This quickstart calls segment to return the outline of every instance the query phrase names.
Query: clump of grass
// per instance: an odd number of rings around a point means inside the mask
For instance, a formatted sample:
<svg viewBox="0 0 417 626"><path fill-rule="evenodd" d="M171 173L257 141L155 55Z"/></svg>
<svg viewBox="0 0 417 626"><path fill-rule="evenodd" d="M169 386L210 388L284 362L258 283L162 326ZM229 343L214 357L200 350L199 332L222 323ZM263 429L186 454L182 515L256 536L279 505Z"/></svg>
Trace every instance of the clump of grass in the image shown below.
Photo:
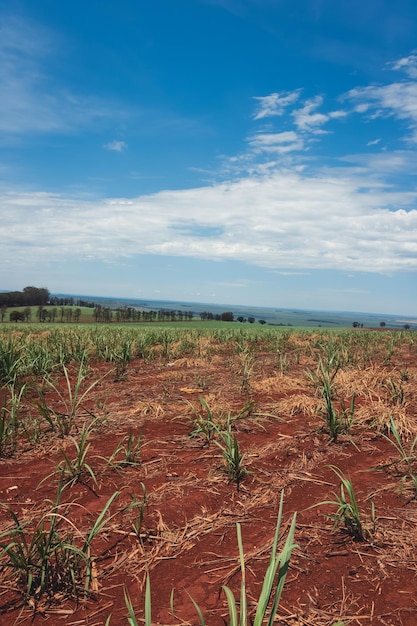
<svg viewBox="0 0 417 626"><path fill-rule="evenodd" d="M70 433L74 419L79 412L87 396L97 384L98 385L109 373L95 380L83 391L83 384L87 377L86 371L87 355L86 350L79 363L78 369L75 373L75 383L72 382L69 370L65 364L61 365L65 380L64 392L49 378L45 380L47 386L53 390L59 399L62 407L61 412L49 406L46 400L45 395L42 389L37 389L39 400L37 403L37 408L39 413L47 422L53 432L57 432L59 436L64 437Z"/></svg>
<svg viewBox="0 0 417 626"><path fill-rule="evenodd" d="M253 371L255 360L254 356L246 349L239 354L240 365L239 363L238 373L241 378L240 388L241 392L245 393L248 398L250 390L250 382Z"/></svg>
<svg viewBox="0 0 417 626"><path fill-rule="evenodd" d="M249 416L252 412L254 407L254 401L249 401L237 414L233 415L225 410L220 410L216 416L214 411L210 406L205 398L200 396L199 402L201 407L198 409L188 400L185 401L191 409L192 415L190 418L192 425L192 429L189 436L193 438L198 438L202 439L204 445L209 445L216 435L224 430L224 426L230 423Z"/></svg>
<svg viewBox="0 0 417 626"><path fill-rule="evenodd" d="M307 372L308 377L318 390L323 399L323 407L321 411L326 425L326 429L330 436L331 442L336 442L340 434L344 434L349 432L354 421L355 405L355 395L352 395L349 408L345 407L343 401L339 401L340 409L337 408L334 397L335 393L335 389L334 380L340 368L340 364L334 355L326 362L326 366L320 358L316 372Z"/></svg>
<svg viewBox="0 0 417 626"><path fill-rule="evenodd" d="M78 438L70 435L70 440L75 448L75 454L72 458L64 449L60 448L60 453L62 457L62 461L57 465L54 471L42 480L40 484L42 484L52 476L59 474L60 483L66 486L71 486L77 483L81 483L86 484L86 480L90 477L96 487L98 485L96 476L91 466L87 461L87 457L91 444L88 440L94 421L88 425L84 423Z"/></svg>
<svg viewBox="0 0 417 626"><path fill-rule="evenodd" d="M19 425L19 411L26 386L25 383L19 387L14 381L7 386L5 395L3 405L0 409L0 457L12 455L15 452L17 444L17 436Z"/></svg>
<svg viewBox="0 0 417 626"><path fill-rule="evenodd" d="M278 610L288 571L292 552L296 546L294 539L296 524L296 513L294 513L282 551L278 552L278 545L281 531L284 497L284 492L282 492L280 502L276 527L269 561L259 597L256 603L256 611L254 616L249 615L248 598L246 587L246 567L242 536L241 525L237 522L237 536L241 577L240 595L238 600L227 585L222 586L226 596L229 616L227 621L230 626L245 626L251 622L254 626L260 626L267 621L268 626L272 626ZM151 626L152 619L151 592L151 584L148 572L146 578L144 616L145 626ZM130 596L125 590L125 601L128 612L128 622L130 626L139 626ZM203 614L198 604L190 597L197 612L200 626L206 626ZM172 591L171 596L171 612L174 616L174 600ZM106 622L106 626L110 625L110 616Z"/></svg>
<svg viewBox="0 0 417 626"><path fill-rule="evenodd" d="M88 597L94 577L94 560L92 556L92 543L109 519L107 515L112 504L121 492L115 492L108 500L93 525L87 533L82 532L69 520L70 504L61 506L60 501L64 485L59 484L56 499L49 512L42 514L34 524L21 521L13 510L7 504L0 505L9 512L13 526L0 533L0 569L5 572L15 588L21 592L24 604L29 604L35 611L41 602L46 603L62 598L79 599Z"/></svg>
<svg viewBox="0 0 417 626"><path fill-rule="evenodd" d="M152 621L151 616L152 612L151 601L151 587L149 573L148 571L146 576L145 591L145 597L144 616L144 620L145 626L151 626ZM124 593L125 602L128 613L127 621L130 626L139 626L139 622L136 617L131 599L125 588ZM111 615L106 622L106 626L110 624Z"/></svg>
<svg viewBox="0 0 417 626"><path fill-rule="evenodd" d="M56 471L59 473L63 481L69 486L79 482L85 482L85 478L91 477L97 487L97 480L94 472L91 466L86 459L91 444L88 440L91 430L91 425L83 424L78 440L72 436L69 436L75 448L75 455L72 459L63 449L59 450L63 458Z"/></svg>
<svg viewBox="0 0 417 626"><path fill-rule="evenodd" d="M402 477L402 490L409 480L415 493L417 496L417 475L414 468L417 458L415 452L417 444L417 435L413 440L409 447L409 450L407 451L398 430L394 419L390 416L389 430L392 433L393 439L387 435L383 435L394 447L399 454L400 459L384 465L380 468L386 468L394 465L403 464L406 468L406 470Z"/></svg>
<svg viewBox="0 0 417 626"><path fill-rule="evenodd" d="M216 430L221 438L221 442L214 440L215 444L219 447L222 453L229 482L235 482L238 490L243 479L249 472L244 464L245 455L241 453L239 444L236 435L232 431L230 415L229 417L226 430L221 430L216 426Z"/></svg>
<svg viewBox="0 0 417 626"><path fill-rule="evenodd" d="M129 364L133 358L133 339L127 338L122 340L118 346L113 351L110 357L110 360L115 363L115 381L121 381L126 378L127 370Z"/></svg>
<svg viewBox="0 0 417 626"><path fill-rule="evenodd" d="M257 603L257 607L252 626L261 626L267 616L269 607L268 625L272 625L278 609L288 570L292 551L295 547L294 540L296 521L296 515L294 513L282 552L278 553L278 544L282 520L284 494L282 491L275 533L268 566L265 575L261 591ZM248 623L248 606L246 590L245 559L240 524L237 524L237 534L241 574L241 585L239 606L240 610L240 618L238 622L238 604L232 592L227 586L223 586L227 598L229 613L230 626L244 625Z"/></svg>
<svg viewBox="0 0 417 626"><path fill-rule="evenodd" d="M279 353L278 356L278 364L281 374L284 374L288 372L290 365L289 359L287 354L285 353Z"/></svg>
<svg viewBox="0 0 417 626"><path fill-rule="evenodd" d="M387 381L387 386L390 400L391 404L400 406L404 404L405 400L405 392L403 383L405 379L403 379L401 375L398 381L390 377Z"/></svg>
<svg viewBox="0 0 417 626"><path fill-rule="evenodd" d="M134 494L131 495L132 501L127 508L139 511L131 521L131 526L135 535L140 542L142 541L142 537L141 533L142 529L146 506L147 506L147 493L146 488L143 482L140 483L143 495L142 500L138 500Z"/></svg>
<svg viewBox="0 0 417 626"><path fill-rule="evenodd" d="M24 373L25 368L22 353L22 351L17 344L17 340L10 336L6 338L0 338L0 385L7 385L11 383Z"/></svg>
<svg viewBox="0 0 417 626"><path fill-rule="evenodd" d="M334 521L334 528L343 526L346 533L356 541L365 541L369 533L365 528L363 518L358 506L356 497L352 482L344 476L340 469L334 466L330 466L340 480L340 493L334 493L335 499L331 500L322 501L310 508L325 505L334 505L336 508L336 513L327 516ZM372 520L375 525L375 510L372 502Z"/></svg>
<svg viewBox="0 0 417 626"><path fill-rule="evenodd" d="M118 443L115 449L111 455L107 460L108 465L109 465L115 469L119 469L128 466L140 465L141 461L141 452L143 444L142 441L142 433L136 437L132 432L127 435L124 435Z"/></svg>
<svg viewBox="0 0 417 626"><path fill-rule="evenodd" d="M187 400L187 403L191 409L192 413L191 421L192 423L192 429L189 436L193 438L201 438L203 441L203 445L209 445L213 439L217 431L217 427L214 419L214 415L213 411L203 396L199 398L200 405L200 410L196 409L192 403Z"/></svg>
<svg viewBox="0 0 417 626"><path fill-rule="evenodd" d="M40 442L43 436L40 419L36 416L29 415L22 420L20 424L20 430L24 438L30 443L35 446Z"/></svg>

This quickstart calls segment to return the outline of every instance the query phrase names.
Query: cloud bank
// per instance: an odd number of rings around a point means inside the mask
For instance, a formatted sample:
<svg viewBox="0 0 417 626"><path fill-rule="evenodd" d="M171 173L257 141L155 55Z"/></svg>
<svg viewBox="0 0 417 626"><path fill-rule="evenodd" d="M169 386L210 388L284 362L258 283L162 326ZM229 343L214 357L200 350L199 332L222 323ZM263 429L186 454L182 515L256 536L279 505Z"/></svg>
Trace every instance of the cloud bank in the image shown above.
<svg viewBox="0 0 417 626"><path fill-rule="evenodd" d="M247 151L229 159L230 168L222 170L223 181L191 189L164 191L135 198L88 200L57 194L11 190L0 192L2 215L0 226L4 257L7 263L31 266L32 262L76 259L110 261L147 254L216 260L234 260L281 272L301 272L314 269L326 269L386 273L417 270L417 190L399 191L400 187L388 182L392 176L416 161L413 143L417 141L417 55L413 53L392 64L390 70L404 74L392 83L356 87L340 97L343 107L328 107L322 94L304 98L302 89L256 96L253 120L262 126L247 136ZM48 76L42 70L42 60L48 53L49 37L38 38L37 33L16 21L0 28L0 130L4 133L63 132L92 124L95 119L115 113L111 106L48 87ZM406 123L404 137L413 149L372 154L341 155L328 166L307 167L311 147L320 137L334 132L334 125L357 114L365 120L391 118ZM124 141L114 140L104 145L107 150L121 152L128 147ZM379 138L367 142L368 147L378 145ZM232 171L235 178L225 183L224 178Z"/></svg>
<svg viewBox="0 0 417 626"><path fill-rule="evenodd" d="M265 177L255 176L228 183L180 191L167 191L131 199L117 198L100 201L84 201L51 194L8 193L1 197L5 217L0 228L6 258L22 263L71 259L96 259L106 261L143 254L165 255L217 260L237 260L274 270L336 269L386 273L417 269L417 210L407 208L416 201L416 193L394 191L377 186L362 177L349 175L348 169L343 177L326 175L311 177L294 172L278 171Z"/></svg>

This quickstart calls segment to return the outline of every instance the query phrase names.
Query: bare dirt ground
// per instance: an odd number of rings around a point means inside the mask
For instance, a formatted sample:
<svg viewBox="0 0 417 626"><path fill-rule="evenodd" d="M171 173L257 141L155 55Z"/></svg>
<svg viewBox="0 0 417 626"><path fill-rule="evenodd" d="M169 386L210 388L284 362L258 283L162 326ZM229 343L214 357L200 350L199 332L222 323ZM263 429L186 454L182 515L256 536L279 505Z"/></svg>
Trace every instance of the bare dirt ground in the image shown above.
<svg viewBox="0 0 417 626"><path fill-rule="evenodd" d="M86 604L56 596L54 600L24 607L18 581L5 568L0 583L0 624L32 624L104 625L111 614L110 624L126 624L125 589L130 596L138 621L143 618L145 574L150 571L153 624L199 624L199 619L191 598L199 605L208 625L219 626L228 622L227 602L221 585L227 584L237 594L241 583L235 523L241 523L251 615L255 607L270 554L282 489L285 493L283 536L293 514L297 511L296 543L275 624L297 626L364 625L414 626L417 622L417 561L416 557L417 519L416 487L412 482L414 455L406 463L385 436L392 415L408 452L417 432L417 343L399 343L386 359L385 348L340 368L335 377L338 408L347 407L355 393L355 417L350 431L331 441L322 412L324 401L305 372L316 372L317 356L305 346L315 338L292 336L284 358L279 352L265 351L260 346L240 354L231 344L208 344L198 355L132 360L120 381L109 374L89 392L75 419L70 437L43 436L36 446L22 438L14 455L0 460L0 501L12 508L19 518L33 525L56 499L58 476L54 471L63 458L62 449L73 459L83 423L91 422L92 415L101 417L91 429L86 460L98 482L87 472L62 492L62 503L72 503L65 514L80 535L87 532L112 494L121 491L109 509L112 516L91 545L95 556L92 591ZM244 407L251 407L231 422L247 472L238 485L227 477L221 449L201 434L191 432L208 417L203 397L218 424L226 424L228 415L236 418ZM335 504L314 505L340 495L340 480L331 466L337 467L353 484L365 531L363 542L351 537L342 523L334 525ZM140 462L115 468L107 463L118 442L130 435L141 438ZM123 509L135 497L143 501L143 485L146 491L143 522L137 534L139 509ZM110 364L91 361L87 384L110 370ZM60 399L52 388L43 390L49 405L59 410ZM4 531L12 525L7 507L0 510L0 529ZM28 395L25 411L33 411L36 397ZM63 375L56 382L65 390Z"/></svg>

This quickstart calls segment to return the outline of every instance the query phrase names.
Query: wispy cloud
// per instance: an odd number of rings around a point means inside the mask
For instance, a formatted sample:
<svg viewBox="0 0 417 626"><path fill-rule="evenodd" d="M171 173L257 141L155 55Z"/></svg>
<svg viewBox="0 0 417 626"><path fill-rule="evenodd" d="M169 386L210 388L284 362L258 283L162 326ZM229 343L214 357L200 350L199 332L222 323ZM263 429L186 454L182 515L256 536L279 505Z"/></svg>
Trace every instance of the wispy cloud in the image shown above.
<svg viewBox="0 0 417 626"><path fill-rule="evenodd" d="M356 111L360 113L367 113L371 118L392 116L409 122L409 126L412 130L411 138L417 142L417 82L410 82L398 82L385 85L375 85L357 88L350 90L347 95L349 99L356 103Z"/></svg>
<svg viewBox="0 0 417 626"><path fill-rule="evenodd" d="M327 133L321 127L330 120L346 117L347 113L342 110L337 110L326 113L317 112L317 110L323 103L323 96L316 96L308 100L307 100L303 107L292 112L295 124L300 131L307 131L316 134L322 134Z"/></svg>
<svg viewBox="0 0 417 626"><path fill-rule="evenodd" d="M303 148L303 140L293 131L286 131L288 132L274 133L261 133L249 137L248 142L255 152L276 152L282 154L293 151L299 150Z"/></svg>
<svg viewBox="0 0 417 626"><path fill-rule="evenodd" d="M68 132L85 127L98 120L117 116L120 112L115 104L105 103L94 97L82 96L59 87L59 82L47 68L50 60L60 53L60 43L56 35L38 24L1 14L0 37L0 133L22 135L29 132Z"/></svg>
<svg viewBox="0 0 417 626"><path fill-rule="evenodd" d="M417 153L412 150L395 150L391 151L371 152L367 151L363 153L346 155L339 157L340 161L351 164L354 166L359 166L360 175L366 174L369 179L373 181L374 186L381 186L387 188L390 180L394 176L416 171L417 165ZM333 168L335 175L338 173L336 168Z"/></svg>
<svg viewBox="0 0 417 626"><path fill-rule="evenodd" d="M409 77L413 79L417 79L417 55L414 51L413 53L406 57L400 59L393 64L392 65L392 69L397 70L403 70Z"/></svg>
<svg viewBox="0 0 417 626"><path fill-rule="evenodd" d="M257 110L253 116L253 120L257 120L274 116L282 116L288 106L296 102L302 90L300 89L290 92L274 93L261 97L253 97L258 103Z"/></svg>
<svg viewBox="0 0 417 626"><path fill-rule="evenodd" d="M118 140L114 140L104 145L104 149L111 151L121 152L127 149L127 144L123 141Z"/></svg>
<svg viewBox="0 0 417 626"><path fill-rule="evenodd" d="M402 58L390 66L392 70L405 72L409 80L398 81L386 84L372 85L352 89L346 94L345 98L354 102L356 113L362 113L373 119L380 117L392 117L408 122L408 127L411 132L405 138L417 143L417 55L413 53L407 57Z"/></svg>

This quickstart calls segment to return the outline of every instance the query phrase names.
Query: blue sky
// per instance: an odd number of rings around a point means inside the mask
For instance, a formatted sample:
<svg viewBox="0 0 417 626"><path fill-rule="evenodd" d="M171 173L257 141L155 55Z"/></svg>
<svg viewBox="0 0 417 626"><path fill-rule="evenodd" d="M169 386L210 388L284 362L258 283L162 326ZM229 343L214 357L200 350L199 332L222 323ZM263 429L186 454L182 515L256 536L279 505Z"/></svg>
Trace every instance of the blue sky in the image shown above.
<svg viewBox="0 0 417 626"><path fill-rule="evenodd" d="M1 289L22 289L25 285L46 286L51 292L298 308L417 314L417 3L413 0L154 0L147 2L128 0L73 0L69 3L52 0L0 0L0 171Z"/></svg>

